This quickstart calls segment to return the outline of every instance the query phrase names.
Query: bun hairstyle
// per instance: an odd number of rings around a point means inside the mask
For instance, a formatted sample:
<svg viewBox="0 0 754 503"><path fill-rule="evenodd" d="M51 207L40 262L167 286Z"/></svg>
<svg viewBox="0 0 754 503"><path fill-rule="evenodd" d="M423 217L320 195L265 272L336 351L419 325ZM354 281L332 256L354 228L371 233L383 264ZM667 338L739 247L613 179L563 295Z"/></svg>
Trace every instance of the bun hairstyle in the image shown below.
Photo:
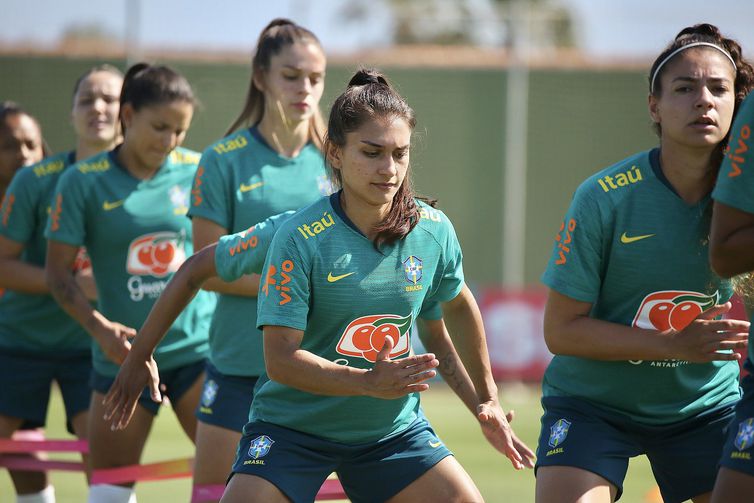
<svg viewBox="0 0 754 503"><path fill-rule="evenodd" d="M360 69L351 79L346 90L333 103L329 119L325 144L327 163L336 186L342 187L341 171L333 169L330 159L330 152L336 148L343 148L346 143L346 134L357 130L367 121L382 118L403 118L413 132L416 120L414 111L392 87L384 75L373 69ZM409 168L400 187L394 197L389 213L375 229L377 233L373 245L378 249L383 244L391 244L406 236L418 222L419 216Z"/></svg>
<svg viewBox="0 0 754 503"><path fill-rule="evenodd" d="M649 78L650 94L658 98L662 94L661 76L669 61L687 48L698 47L710 47L718 50L728 58L735 69L736 74L734 83L735 99L734 117L740 105L754 86L754 69L750 63L743 58L741 47L735 40L724 37L716 26L707 23L703 23L684 28L676 36L674 40L656 59L651 67ZM656 125L658 134L660 133L659 125Z"/></svg>
<svg viewBox="0 0 754 503"><path fill-rule="evenodd" d="M241 112L224 134L228 135L242 127L252 127L261 121L265 112L264 92L258 88L254 80L254 75L262 75L269 71L271 58L287 47L296 43L313 44L322 50L321 43L313 32L285 18L275 18L261 32L256 45L256 49L252 61L252 73L244 107ZM322 149L325 126L320 110L316 108L309 124L309 139L317 148Z"/></svg>
<svg viewBox="0 0 754 503"><path fill-rule="evenodd" d="M190 85L184 76L167 66L162 65L154 66L143 62L132 65L125 75L120 96L121 114L125 104L129 104L135 112L143 107L181 101L196 105L197 101ZM121 118L121 127L125 132L125 126Z"/></svg>

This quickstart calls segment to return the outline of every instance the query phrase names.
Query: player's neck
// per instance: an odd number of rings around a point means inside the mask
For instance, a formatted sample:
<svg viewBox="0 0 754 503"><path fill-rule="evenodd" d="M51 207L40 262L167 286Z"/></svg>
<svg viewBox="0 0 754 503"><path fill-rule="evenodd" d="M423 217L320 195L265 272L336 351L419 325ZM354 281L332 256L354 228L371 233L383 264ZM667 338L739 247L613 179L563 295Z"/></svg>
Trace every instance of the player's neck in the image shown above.
<svg viewBox="0 0 754 503"><path fill-rule="evenodd" d="M296 157L306 145L309 140L309 122L307 121L292 123L272 114L265 114L258 126L258 131L265 140L267 144L281 155L291 158Z"/></svg>
<svg viewBox="0 0 754 503"><path fill-rule="evenodd" d="M79 140L76 145L75 154L76 158L76 162L86 159L102 152L111 150L116 146L116 142L104 142L100 144L95 144L89 143Z"/></svg>
<svg viewBox="0 0 754 503"><path fill-rule="evenodd" d="M717 150L692 150L668 143L662 146L660 154L660 163L662 172L681 198L687 203L693 204L699 201L710 193L714 185L719 167L719 162Z"/></svg>
<svg viewBox="0 0 754 503"><path fill-rule="evenodd" d="M353 196L348 196L344 190L340 196L340 205L346 215L357 228L372 242L377 234L374 230L378 224L382 222L387 215L390 209L390 204L381 206L375 206L367 203Z"/></svg>
<svg viewBox="0 0 754 503"><path fill-rule="evenodd" d="M124 168L135 178L142 180L150 179L155 175L161 166L153 167L146 164L142 161L136 152L125 143L116 151L117 159L120 165Z"/></svg>

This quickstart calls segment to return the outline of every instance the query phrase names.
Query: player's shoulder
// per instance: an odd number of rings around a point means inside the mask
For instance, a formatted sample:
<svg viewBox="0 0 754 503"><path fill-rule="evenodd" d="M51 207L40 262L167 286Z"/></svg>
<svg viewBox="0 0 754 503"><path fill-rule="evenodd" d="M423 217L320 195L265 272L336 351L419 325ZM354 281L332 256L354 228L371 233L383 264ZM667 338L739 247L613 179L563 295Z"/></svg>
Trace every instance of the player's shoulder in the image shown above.
<svg viewBox="0 0 754 503"><path fill-rule="evenodd" d="M243 154L249 149L252 142L251 134L247 128L234 132L216 141L208 146L202 153L202 161L225 159L231 159Z"/></svg>
<svg viewBox="0 0 754 503"><path fill-rule="evenodd" d="M590 200L600 205L609 204L614 205L644 185L652 176L652 168L650 159L651 151L643 151L621 160L597 172L582 182L576 190L574 198L578 200Z"/></svg>
<svg viewBox="0 0 754 503"><path fill-rule="evenodd" d="M78 179L86 180L95 179L110 171L115 165L110 152L103 152L73 164L62 176L67 180Z"/></svg>
<svg viewBox="0 0 754 503"><path fill-rule="evenodd" d="M169 164L174 167L191 167L195 168L198 164L201 157L200 153L193 150L181 147L177 147L169 154L168 159Z"/></svg>
<svg viewBox="0 0 754 503"><path fill-rule="evenodd" d="M422 231L430 234L438 238L452 231L453 227L451 221L444 212L434 207L422 200L417 199L416 202L419 218L416 227Z"/></svg>
<svg viewBox="0 0 754 503"><path fill-rule="evenodd" d="M276 236L280 235L282 239L298 242L315 248L332 233L328 232L341 224L341 220L335 217L335 211L330 201L330 196L325 196L293 213L282 214L275 223L277 229Z"/></svg>
<svg viewBox="0 0 754 503"><path fill-rule="evenodd" d="M47 157L35 164L23 168L15 175L25 178L40 180L52 178L61 173L71 164L72 152L61 152Z"/></svg>

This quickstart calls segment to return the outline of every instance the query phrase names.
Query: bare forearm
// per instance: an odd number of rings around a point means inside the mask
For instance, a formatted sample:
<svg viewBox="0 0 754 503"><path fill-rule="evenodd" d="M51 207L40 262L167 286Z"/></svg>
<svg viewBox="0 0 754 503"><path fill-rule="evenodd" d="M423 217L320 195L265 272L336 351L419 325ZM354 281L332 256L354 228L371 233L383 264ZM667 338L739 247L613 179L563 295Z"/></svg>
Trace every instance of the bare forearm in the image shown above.
<svg viewBox="0 0 754 503"><path fill-rule="evenodd" d="M50 292L45 279L45 273L44 268L16 259L0 259L0 287L22 293L31 294L49 294Z"/></svg>
<svg viewBox="0 0 754 503"><path fill-rule="evenodd" d="M454 345L461 359L475 390L479 402L484 402L490 400L497 400L497 387L492 376L482 318L475 301L468 288L464 286L464 291L458 296L462 298L443 306L443 313Z"/></svg>
<svg viewBox="0 0 754 503"><path fill-rule="evenodd" d="M658 360L672 358L669 335L655 330L637 328L596 319L584 315L571 321L560 323L545 321L545 337L549 350L555 354L611 361L640 360Z"/></svg>
<svg viewBox="0 0 754 503"><path fill-rule="evenodd" d="M754 270L754 238L754 228L748 227L739 230L727 237L724 242L713 245L710 251L710 257L713 268L721 277L730 277Z"/></svg>
<svg viewBox="0 0 754 503"><path fill-rule="evenodd" d="M475 414L479 402L476 392L470 378L453 345L442 320L420 321L418 325L419 333L424 345L429 352L434 353L439 363L438 370L443 379L470 411Z"/></svg>
<svg viewBox="0 0 754 503"><path fill-rule="evenodd" d="M333 396L349 396L364 395L364 376L368 371L334 363L305 350L297 349L288 356L275 358L272 363L266 351L265 353L267 372L270 378L285 385L310 393Z"/></svg>
<svg viewBox="0 0 754 503"><path fill-rule="evenodd" d="M251 297L256 297L258 293L260 281L260 276L255 274L241 276L241 278L232 282L226 282L218 277L209 278L202 286L203 289L223 294Z"/></svg>
<svg viewBox="0 0 754 503"><path fill-rule="evenodd" d="M102 317L93 307L82 290L77 283L73 274L67 271L57 271L48 269L46 272L46 279L50 292L63 310L83 327L92 335L96 325Z"/></svg>

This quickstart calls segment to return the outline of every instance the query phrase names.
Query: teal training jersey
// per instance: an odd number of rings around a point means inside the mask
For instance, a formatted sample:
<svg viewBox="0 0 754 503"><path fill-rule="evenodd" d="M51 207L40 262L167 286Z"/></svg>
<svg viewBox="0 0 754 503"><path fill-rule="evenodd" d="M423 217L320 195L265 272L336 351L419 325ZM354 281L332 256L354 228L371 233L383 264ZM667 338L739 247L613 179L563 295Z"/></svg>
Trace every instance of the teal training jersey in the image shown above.
<svg viewBox="0 0 754 503"><path fill-rule="evenodd" d="M330 193L330 184L325 174L324 161L319 150L310 143L294 158L286 158L270 148L253 128L232 134L207 148L203 154L194 182L189 216L204 218L218 224L231 234L247 229L273 215L303 207ZM258 376L264 372L261 332L256 329L257 298L220 294L210 329L210 361L220 372L227 375Z"/></svg>
<svg viewBox="0 0 754 503"><path fill-rule="evenodd" d="M405 358L411 351L410 328L425 302L447 302L456 297L463 287L462 254L453 227L443 213L420 203L421 217L416 227L403 239L379 252L368 239L349 223L339 206L338 192L302 210L282 225L273 239L264 267L264 280L260 289L258 323L260 328L266 325L290 327L304 332L301 348L338 364L365 369L371 369L386 337L390 336L394 342L393 359ZM330 440L351 444L374 441L404 429L417 417L419 406L418 393L392 400L358 396L324 396L306 392L269 380L258 389L252 404L250 419L269 422Z"/></svg>
<svg viewBox="0 0 754 503"><path fill-rule="evenodd" d="M754 126L754 99L749 95L742 105L730 134L729 149L721 167L713 194L714 199L726 205L748 213L754 214L754 155L749 151L753 144L751 137ZM749 341L748 356L745 366L749 372L754 372L754 348L750 332Z"/></svg>
<svg viewBox="0 0 754 503"><path fill-rule="evenodd" d="M269 218L244 231L221 237L217 244L215 252L215 262L217 275L226 282L232 282L248 274L261 274L267 251L277 228L296 212L290 211Z"/></svg>
<svg viewBox="0 0 754 503"><path fill-rule="evenodd" d="M154 303L182 262L193 253L190 220L185 216L189 202L190 188L199 157L198 153L179 148L173 151L152 178L145 180L135 178L117 162L115 151L100 154L73 166L61 178L56 189L46 235L50 239L75 246L85 245L90 255L99 297L98 308L107 318L138 330L146 318ZM211 313L215 303L214 295L201 291L175 321L155 351L155 358L161 369L168 370L202 360L208 350L207 334ZM115 377L119 368L106 358L97 344L93 344L93 364L98 373Z"/></svg>
<svg viewBox="0 0 754 503"><path fill-rule="evenodd" d="M6 193L0 213L0 235L24 246L20 261L44 268L47 246L44 231L50 209L50 201L58 178L75 160L75 152L66 152L49 157L34 165L23 168L16 173ZM51 295L34 295L7 290L0 298L0 348L33 352L88 352L91 339L81 327L61 309Z"/></svg>
<svg viewBox="0 0 754 503"><path fill-rule="evenodd" d="M711 271L708 261L708 240L712 201L708 196L693 206L683 202L665 178L659 166L659 149L632 156L590 177L577 190L557 236L553 252L542 280L550 288L573 299L592 304L591 317L619 324L657 330L682 329L704 310L729 299L732 294L731 283L718 277ZM714 406L733 403L739 398L738 365L734 361L699 364L676 360L656 361L603 361L557 354L547 368L543 383L543 396L560 395L580 397L648 424L665 424L678 421Z"/></svg>

